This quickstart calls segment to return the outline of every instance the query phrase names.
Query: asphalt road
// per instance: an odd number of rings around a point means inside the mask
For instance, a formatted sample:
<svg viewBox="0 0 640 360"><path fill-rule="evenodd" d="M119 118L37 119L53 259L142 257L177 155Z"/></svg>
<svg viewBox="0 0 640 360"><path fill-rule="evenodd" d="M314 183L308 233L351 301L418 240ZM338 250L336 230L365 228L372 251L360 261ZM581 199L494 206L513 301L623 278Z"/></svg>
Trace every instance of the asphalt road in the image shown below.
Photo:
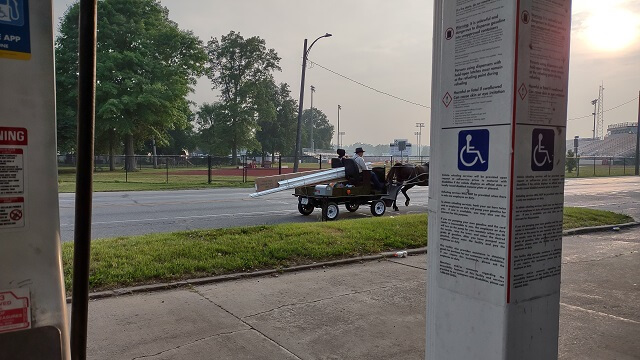
<svg viewBox="0 0 640 360"><path fill-rule="evenodd" d="M297 210L297 199L288 191L253 199L248 196L253 189L213 189L201 190L95 193L94 198L92 235L94 239L108 237L167 232L184 230L298 222L312 222L319 221L320 211L316 209L312 215L306 217L299 214ZM567 206L576 206L594 208L626 213L640 220L640 177L607 177L605 178L567 179L565 187L565 202ZM72 241L74 224L74 194L60 194L61 241ZM397 214L418 213L426 213L428 197L428 188L415 187L408 192L412 200L409 207L403 206L404 198L400 193L398 204L400 208L399 213L394 213L390 208L385 216ZM354 213L349 213L341 206L339 219L352 219L372 216L367 206Z"/></svg>
<svg viewBox="0 0 640 360"><path fill-rule="evenodd" d="M178 231L185 230L299 222L319 222L321 213L318 208L309 216L302 216L297 209L297 198L292 195L292 190L253 199L248 196L254 189L210 189L202 190L161 191L94 193L92 232L92 239L109 237ZM61 237L63 241L73 241L75 195L66 193L59 196L60 204ZM397 213L388 207L386 216L394 214L425 213L429 188L415 187L408 192L412 200L409 207L404 207L404 197L400 193L398 204L401 210ZM341 205L339 219L352 219L372 216L368 205L351 214Z"/></svg>

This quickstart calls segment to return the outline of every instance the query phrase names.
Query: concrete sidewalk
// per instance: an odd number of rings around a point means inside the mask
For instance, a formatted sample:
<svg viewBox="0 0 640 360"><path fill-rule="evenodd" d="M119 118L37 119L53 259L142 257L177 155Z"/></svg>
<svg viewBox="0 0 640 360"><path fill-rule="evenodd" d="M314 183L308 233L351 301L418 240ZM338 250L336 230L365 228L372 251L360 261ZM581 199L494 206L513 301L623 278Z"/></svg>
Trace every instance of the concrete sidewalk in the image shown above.
<svg viewBox="0 0 640 360"><path fill-rule="evenodd" d="M90 359L425 359L426 254L400 259L388 259L258 278L240 280L166 291L101 299L90 303L88 354ZM640 228L616 233L611 232L565 237L564 242L560 332L560 359L640 359Z"/></svg>

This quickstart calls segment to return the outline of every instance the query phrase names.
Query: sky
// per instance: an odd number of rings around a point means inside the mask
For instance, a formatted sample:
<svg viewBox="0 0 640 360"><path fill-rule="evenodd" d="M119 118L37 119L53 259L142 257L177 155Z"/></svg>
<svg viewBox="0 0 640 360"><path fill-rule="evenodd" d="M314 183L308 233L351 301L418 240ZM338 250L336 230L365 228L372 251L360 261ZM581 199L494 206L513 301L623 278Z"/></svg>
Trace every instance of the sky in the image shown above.
<svg viewBox="0 0 640 360"><path fill-rule="evenodd" d="M303 40L308 37L310 43L316 38L328 32L332 37L320 39L313 47L309 55L311 61L369 87L356 84L316 65L307 67L304 106L310 107L310 85L315 86L313 105L325 113L335 127L340 104L340 130L345 132L341 143L348 145L357 142L376 144L390 143L395 139L407 139L416 144L417 123L425 123L420 144L429 145L433 8L433 0L327 0L323 1L293 0L162 0L162 4L169 9L169 17L183 29L190 30L205 43L213 37L219 38L233 30L246 37L259 36L280 55L282 71L275 74L276 81L289 83L293 99L299 98ZM600 84L604 84L604 110L604 128L611 124L638 121L638 93L640 89L640 0L573 0L569 84L567 137L591 137L593 125L591 101L597 98ZM202 77L190 98L198 104L215 101L217 96L208 79ZM73 0L53 0L55 27ZM395 98L379 93L392 94Z"/></svg>

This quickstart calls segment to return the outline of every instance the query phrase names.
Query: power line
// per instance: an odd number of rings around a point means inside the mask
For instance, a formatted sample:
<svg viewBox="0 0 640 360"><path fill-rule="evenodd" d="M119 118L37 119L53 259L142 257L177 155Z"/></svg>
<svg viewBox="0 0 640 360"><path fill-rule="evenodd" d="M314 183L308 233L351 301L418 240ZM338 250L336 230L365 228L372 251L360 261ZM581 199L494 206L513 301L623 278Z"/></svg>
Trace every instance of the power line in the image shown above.
<svg viewBox="0 0 640 360"><path fill-rule="evenodd" d="M411 104L425 108L429 108L431 107L422 104L410 101L377 89L367 85L334 71L319 64L310 60L308 60L311 64L316 65L321 68L325 70L341 77L345 79L379 93Z"/></svg>
<svg viewBox="0 0 640 360"><path fill-rule="evenodd" d="M628 101L622 104L618 105L614 107L603 111L603 112L607 112L621 107L628 104L638 100L638 97L635 97L635 98ZM592 114L588 115L587 115L579 117L568 119L568 121L579 120L579 119L590 118L594 115Z"/></svg>

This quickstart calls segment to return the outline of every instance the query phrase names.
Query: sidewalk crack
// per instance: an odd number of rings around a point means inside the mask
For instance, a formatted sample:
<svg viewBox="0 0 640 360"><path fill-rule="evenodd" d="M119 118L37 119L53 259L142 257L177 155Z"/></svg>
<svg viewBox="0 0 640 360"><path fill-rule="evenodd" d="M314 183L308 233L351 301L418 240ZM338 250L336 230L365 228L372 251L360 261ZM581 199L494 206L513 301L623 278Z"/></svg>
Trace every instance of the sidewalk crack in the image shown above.
<svg viewBox="0 0 640 360"><path fill-rule="evenodd" d="M213 301L206 296L195 288L192 285L189 289L206 300L217 307L240 321L250 329L247 330L252 330L256 332L270 341L275 344L283 350L291 355L297 359L302 360L300 357L292 352L274 339L268 336L245 321L244 319L237 316L228 310ZM247 331L246 329L242 331Z"/></svg>
<svg viewBox="0 0 640 360"><path fill-rule="evenodd" d="M242 332L249 331L252 329L243 329L241 330L231 331L212 335L197 339L184 344L179 345L169 349L164 350L154 354L139 356L132 358L132 360L142 359L147 358L158 356L165 353L187 346L194 344L201 341L210 339L221 336L230 335Z"/></svg>
<svg viewBox="0 0 640 360"><path fill-rule="evenodd" d="M278 310L283 308L295 306L299 305L303 305L312 304L347 296L374 291L377 290L386 289L398 286L399 285L387 285L389 286L384 286L373 288L357 291L353 291L348 293L340 294L329 297L308 301L296 302L294 303L284 304L274 308L257 313L245 316L241 319L246 319L264 314ZM413 282L414 285L417 282Z"/></svg>

